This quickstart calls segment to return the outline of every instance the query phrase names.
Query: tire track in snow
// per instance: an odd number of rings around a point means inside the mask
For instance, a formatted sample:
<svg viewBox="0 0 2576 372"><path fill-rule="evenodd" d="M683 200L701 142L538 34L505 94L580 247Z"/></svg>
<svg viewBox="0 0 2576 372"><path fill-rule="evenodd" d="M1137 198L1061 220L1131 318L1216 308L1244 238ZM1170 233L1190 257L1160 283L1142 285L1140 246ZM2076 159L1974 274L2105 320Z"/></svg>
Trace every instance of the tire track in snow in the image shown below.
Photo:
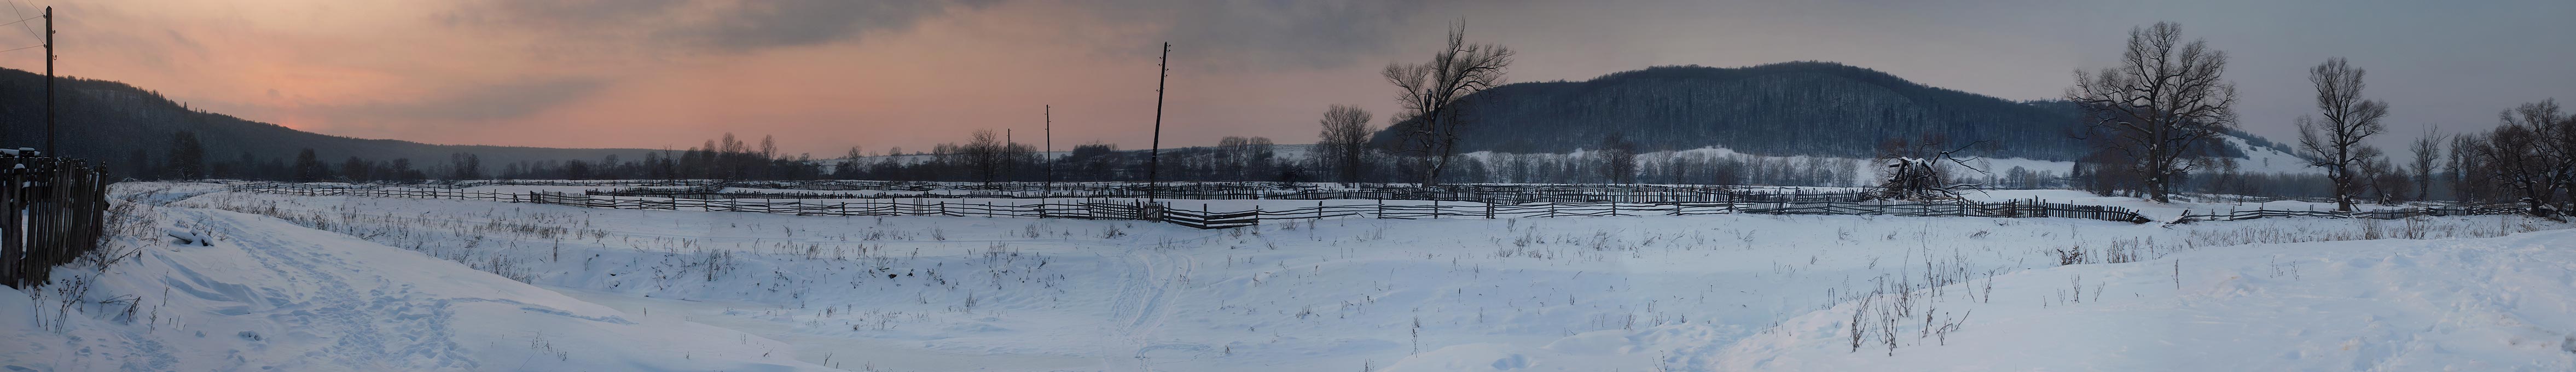
<svg viewBox="0 0 2576 372"><path fill-rule="evenodd" d="M1190 257L1152 246L1139 246L1129 248L1125 255L1135 263L1121 278L1116 298L1112 303L1112 320L1117 328L1113 330L1127 350L1114 350L1118 345L1103 342L1101 355L1104 367L1125 366L1129 364L1117 360L1116 355L1128 355L1127 359L1132 359L1132 367L1117 369L1149 371L1153 363L1146 353L1158 349L1151 340L1152 335L1160 331L1164 320L1176 310L1170 304L1174 295L1183 290L1184 279L1193 272L1198 264ZM1212 233L1201 237L1170 242L1165 244L1197 244L1221 235Z"/></svg>
<svg viewBox="0 0 2576 372"><path fill-rule="evenodd" d="M229 244L261 263L262 269L277 273L291 285L313 286L311 291L263 291L269 293L311 293L300 298L287 299L267 316L282 323L303 325L289 334L263 337L300 337L328 339L331 345L302 355L304 361L334 361L336 365L386 367L385 362L412 368L476 368L444 325L453 313L448 308L417 309L405 300L413 294L408 285L392 289L402 294L386 293L384 278L366 278L379 287L363 293L351 285L352 281L331 269L357 270L345 261L314 253L324 248L307 243L285 240L246 225L242 218L264 218L235 213L190 209L184 211L226 236ZM377 317L375 313L418 314L423 316ZM369 319L395 319L397 324L378 324Z"/></svg>

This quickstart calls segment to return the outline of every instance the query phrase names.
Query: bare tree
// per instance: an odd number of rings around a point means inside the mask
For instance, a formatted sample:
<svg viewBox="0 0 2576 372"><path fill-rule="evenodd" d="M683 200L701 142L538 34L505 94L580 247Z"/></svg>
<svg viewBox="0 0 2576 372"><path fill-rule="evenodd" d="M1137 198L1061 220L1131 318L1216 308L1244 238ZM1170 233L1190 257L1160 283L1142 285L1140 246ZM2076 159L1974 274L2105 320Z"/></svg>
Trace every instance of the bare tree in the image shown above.
<svg viewBox="0 0 2576 372"><path fill-rule="evenodd" d="M978 181L987 183L995 181L999 176L1008 156L1008 147L996 132L989 129L980 129L971 133L969 142L958 149Z"/></svg>
<svg viewBox="0 0 2576 372"><path fill-rule="evenodd" d="M2426 130L2425 134L2412 142L2408 148L2413 157L2408 166L2413 176L2416 189L2415 200L2429 200L2434 177L2435 165L2439 162L2440 156L2439 151L2442 137L2438 133L2438 126Z"/></svg>
<svg viewBox="0 0 2576 372"><path fill-rule="evenodd" d="M1338 182L1349 184L1359 182L1367 160L1369 136L1377 130L1368 123L1373 119L1370 113L1357 107L1337 104L1330 106L1319 123L1322 127L1316 155L1322 167L1332 169Z"/></svg>
<svg viewBox="0 0 2576 372"><path fill-rule="evenodd" d="M2316 104L2323 117L2319 119L2304 115L2297 120L2301 149L2309 155L2309 165L2325 168L2339 211L2351 211L2362 182L2372 181L2356 175L2361 171L2358 167L2382 155L2379 149L2362 143L2366 138L2384 131L2386 126L2380 121L2389 113L2385 102L2361 99L2365 70L2351 67L2344 58L2336 57L2312 68L2309 78L2316 89Z"/></svg>
<svg viewBox="0 0 2576 372"><path fill-rule="evenodd" d="M2524 104L2498 114L2502 125L2483 137L2484 145L2478 152L2479 159L2490 171L2494 179L2505 187L2523 192L2522 200L2537 215L2552 216L2567 208L2558 204L2561 194L2576 188L2576 119L2563 114L2553 99Z"/></svg>
<svg viewBox="0 0 2576 372"><path fill-rule="evenodd" d="M479 155L468 153L453 153L451 156L449 180L466 180L479 179L483 177Z"/></svg>
<svg viewBox="0 0 2576 372"><path fill-rule="evenodd" d="M1419 175L1424 185L1436 184L1457 153L1456 146L1460 133L1469 122L1459 98L1503 83L1505 68L1510 64L1515 53L1509 49L1495 44L1468 44L1463 41L1464 21L1454 25L1448 36L1446 47L1435 54L1431 61L1419 64L1391 63L1381 74L1403 92L1397 99L1405 111L1392 118L1395 123L1419 119L1422 124L1402 133L1400 150L1424 157Z"/></svg>
<svg viewBox="0 0 2576 372"><path fill-rule="evenodd" d="M1605 136L1598 148L1592 151L1593 155L1602 164L1600 169L1607 182L1614 184L1625 184L1634 182L1637 171L1637 160L1638 150L1636 144L1625 139L1623 134L1614 132Z"/></svg>
<svg viewBox="0 0 2576 372"><path fill-rule="evenodd" d="M2198 165L2187 160L2200 156L2192 147L2210 141L2238 124L2232 107L2236 101L2234 85L2222 79L2227 59L2226 52L2209 49L2201 39L2183 43L2179 24L2162 21L2152 26L2132 29L2120 66L2091 73L2076 71L2077 85L2068 90L2065 97L2085 109L2088 136L2106 137L2101 143L2127 161L2125 166L2144 178L2142 183L2152 201L2167 202L2176 180Z"/></svg>
<svg viewBox="0 0 2576 372"><path fill-rule="evenodd" d="M2360 171L2363 187L2380 205L2392 205L2405 195L2410 194L2412 185L2404 168L2384 157L2365 160L2356 166Z"/></svg>
<svg viewBox="0 0 2576 372"><path fill-rule="evenodd" d="M2452 196L2455 202L2462 204L2468 204L2486 201L2495 194L2489 190L2493 183L2483 182L2492 173L2483 159L2489 144L2480 133L2463 133L2449 137L2448 160L2444 166L2445 179L2450 183Z"/></svg>

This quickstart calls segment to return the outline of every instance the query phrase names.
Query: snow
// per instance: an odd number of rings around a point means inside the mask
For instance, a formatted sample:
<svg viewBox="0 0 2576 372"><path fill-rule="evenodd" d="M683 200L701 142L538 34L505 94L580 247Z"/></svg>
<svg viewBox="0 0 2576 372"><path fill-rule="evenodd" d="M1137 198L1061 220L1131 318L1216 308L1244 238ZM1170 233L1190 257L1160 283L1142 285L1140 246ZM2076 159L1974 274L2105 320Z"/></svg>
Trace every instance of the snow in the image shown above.
<svg viewBox="0 0 2576 372"><path fill-rule="evenodd" d="M1776 156L1742 153L1723 147L1712 146L1694 149L1671 151L1657 151L1638 154L1639 159L1658 159L1668 157L1706 158L1711 159L1725 158L1782 162L1789 164L1808 164L1810 160L1821 160L1828 164L1839 161L1854 165L1849 174L1861 175L1858 179L1865 180L1882 171L1885 165L1871 159L1822 156ZM2223 141L2246 155L2237 159L2239 173L2306 174L2322 174L2322 169L2309 166L2298 156L2275 149L2256 146L2242 138L2231 136L2222 136ZM1999 176L2016 167L2035 172L2045 171L2061 176L2071 173L2075 162L2003 157L1979 157L1968 154L1965 160L1975 167ZM1496 162L1496 152L1480 151L1460 155L1492 163ZM1582 158L1585 152L1578 150L1563 154L1537 154L1561 159Z"/></svg>
<svg viewBox="0 0 2576 372"><path fill-rule="evenodd" d="M136 295L148 315L129 323L103 309L78 310L66 332L43 329L36 319L62 319L29 292L0 293L1 364L37 369L320 370L887 370L1562 371L2139 369L2152 370L2565 370L2576 365L2566 337L2576 330L2576 235L2565 224L2512 216L2441 217L2394 221L2290 218L2168 225L2046 218L1721 215L1572 218L1398 220L1342 219L1210 231L1147 222L975 217L827 217L725 212L619 210L496 202L233 193L205 185L125 184L118 191L158 206L159 226L208 234L212 247L176 247L160 237L97 281L91 301ZM1890 308L1897 292L1911 297L1892 356L1883 345L1852 352L1846 332L1856 310ZM2159 204L2066 191L2024 190L1977 195L2151 208ZM1316 201L1207 201L1211 209L1311 205ZM2061 251L2085 251L2086 263L2060 266ZM2166 213L2221 205L2175 204Z"/></svg>
<svg viewBox="0 0 2576 372"><path fill-rule="evenodd" d="M2549 231L2498 238L2262 244L2184 253L2158 260L2112 265L2081 265L2029 271L1996 278L1994 302L1959 300L1943 302L1944 311L1976 312L1943 347L1909 343L1889 355L1874 347L1852 352L1842 330L1852 310L1841 306L1788 320L1781 328L1724 348L1715 359L1716 368L1732 370L1893 370L1938 366L1950 370L2056 370L2079 369L2198 370L2406 370L2563 371L2576 367L2576 283L2574 231ZM2091 287L2080 302L2068 295L2071 280Z"/></svg>
<svg viewBox="0 0 2576 372"><path fill-rule="evenodd" d="M0 288L0 335L0 368L18 370L563 370L772 371L823 370L819 366L798 361L783 343L670 317L639 317L410 251L298 226L274 218L206 209L154 208L155 219L166 228L181 224L214 235L221 245L180 247L158 239L121 239L114 243L137 255L106 270L58 269L55 277L89 277L93 286L72 305L63 305L69 286L58 284L36 292ZM96 301L137 298L133 314ZM66 317L62 305L78 313Z"/></svg>
<svg viewBox="0 0 2576 372"><path fill-rule="evenodd" d="M2260 209L2330 211L2336 209L2336 204L2292 200L2260 202L2192 202L2178 196L2174 202L2158 203L2134 197L2100 196L2085 191L2045 189L2029 190L1998 189L1966 192L1961 197L1974 201L1987 202L2036 199L2051 202L2128 208L2156 221L2172 221L2187 213L2196 214L2206 214L2215 211L2256 210ZM2358 204L2354 206L2358 211L2391 210L2416 207L2437 206L2432 204L2385 205L2372 204Z"/></svg>
<svg viewBox="0 0 2576 372"><path fill-rule="evenodd" d="M2323 174L2323 169L2311 166L2301 157L2275 149L2255 146L2242 138L2224 135L2223 139L2230 145L2243 152L2247 156L2238 159L2240 173L2319 174Z"/></svg>

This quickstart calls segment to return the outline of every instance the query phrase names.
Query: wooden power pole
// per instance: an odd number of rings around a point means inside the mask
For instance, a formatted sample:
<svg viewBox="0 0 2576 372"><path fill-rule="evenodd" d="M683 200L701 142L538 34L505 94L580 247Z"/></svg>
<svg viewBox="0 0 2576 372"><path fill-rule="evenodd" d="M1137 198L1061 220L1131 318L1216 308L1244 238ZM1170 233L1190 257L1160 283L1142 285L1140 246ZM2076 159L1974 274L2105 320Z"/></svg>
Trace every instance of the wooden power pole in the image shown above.
<svg viewBox="0 0 2576 372"><path fill-rule="evenodd" d="M1168 56L1170 49L1170 43L1166 42L1163 46L1160 61L1158 65L1158 75L1157 98L1154 123L1154 130L1149 154L1148 185L1148 199L1153 200L1158 188L1159 154L1159 135L1161 124L1165 83L1168 77Z"/></svg>
<svg viewBox="0 0 2576 372"><path fill-rule="evenodd" d="M1041 160L1046 166L1043 185L1044 192L1051 192L1051 188L1053 179L1053 161L1051 139L1051 105L1045 105L1043 113L1045 122L1042 127L1043 133L1045 152L1041 154Z"/></svg>
<svg viewBox="0 0 2576 372"><path fill-rule="evenodd" d="M53 36L56 32L53 27L52 8L47 6L43 15L45 22L44 46L45 52L46 84L46 132L45 147L43 155L60 157L56 150L57 125L55 103L55 81L54 62L57 58L54 51Z"/></svg>

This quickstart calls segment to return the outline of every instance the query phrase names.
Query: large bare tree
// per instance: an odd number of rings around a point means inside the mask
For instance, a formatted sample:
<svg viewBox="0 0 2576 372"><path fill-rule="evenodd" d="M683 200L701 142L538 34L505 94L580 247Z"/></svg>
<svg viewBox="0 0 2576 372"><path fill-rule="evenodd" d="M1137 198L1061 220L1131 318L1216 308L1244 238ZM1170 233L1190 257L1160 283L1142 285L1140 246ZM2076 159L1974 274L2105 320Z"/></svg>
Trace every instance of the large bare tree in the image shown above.
<svg viewBox="0 0 2576 372"><path fill-rule="evenodd" d="M1448 36L1446 46L1425 63L1414 64L1392 63L1382 71L1383 77L1402 91L1397 100L1404 110L1390 119L1394 122L1420 120L1421 124L1401 133L1401 151L1425 157L1419 175L1424 185L1438 184L1442 173L1456 156L1456 142L1469 120L1459 100L1470 94L1502 84L1507 68L1515 54L1511 49L1493 44L1468 44L1463 40L1464 22L1454 25Z"/></svg>
<svg viewBox="0 0 2576 372"><path fill-rule="evenodd" d="M2550 216L2576 205L2559 205L2563 194L2576 189L2576 118L2564 114L2553 99L2523 104L2499 114L2500 126L2481 138L2484 144L2476 154L2497 182L2506 187L2523 193L2521 200L2532 208L2535 214Z"/></svg>
<svg viewBox="0 0 2576 372"><path fill-rule="evenodd" d="M2130 163L2125 166L2144 178L2142 183L2152 201L2168 202L2177 180L2198 165L2192 161L2204 153L2193 149L2234 128L2238 121L2232 109L2236 101L2234 85L2222 79L2227 59L2226 52L2210 49L2203 40L2182 41L2180 25L2163 21L2152 26L2133 29L2119 66L2092 73L2076 71L2077 84L2066 92L2066 98L2082 106L2086 114L2087 135L2104 137L2101 143Z"/></svg>
<svg viewBox="0 0 2576 372"><path fill-rule="evenodd" d="M1357 107L1336 104L1329 107L1320 123L1322 128L1315 156L1322 168L1331 169L1335 176L1335 180L1346 184L1359 182L1367 161L1369 136L1377 130L1370 125L1372 114Z"/></svg>
<svg viewBox="0 0 2576 372"><path fill-rule="evenodd" d="M2339 211L2352 211L2363 182L2371 181L2357 176L2359 165L2373 161L2382 155L2381 150L2363 143L2366 138L2385 131L2385 125L2381 120L2388 115L2388 106L2381 101L2363 99L2360 94L2364 87L2365 70L2351 67L2344 58L2336 57L2312 68L2309 77L2315 89L2315 103L2323 118L2318 118L2304 115L2297 119L2301 149L2309 155L2309 165L2325 169Z"/></svg>

